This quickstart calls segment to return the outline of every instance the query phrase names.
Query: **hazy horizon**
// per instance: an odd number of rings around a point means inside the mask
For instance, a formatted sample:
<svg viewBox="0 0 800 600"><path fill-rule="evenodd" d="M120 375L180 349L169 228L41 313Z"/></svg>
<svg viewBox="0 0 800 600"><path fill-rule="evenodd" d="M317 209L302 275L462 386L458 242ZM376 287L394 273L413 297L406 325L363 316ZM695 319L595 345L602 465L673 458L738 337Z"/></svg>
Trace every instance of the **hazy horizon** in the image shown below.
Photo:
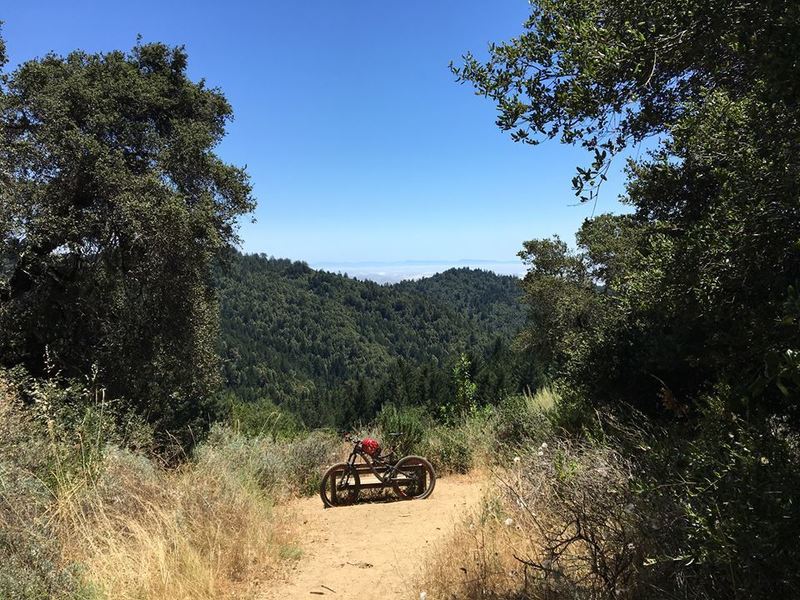
<svg viewBox="0 0 800 600"><path fill-rule="evenodd" d="M307 262L314 269L343 274L359 279L364 279L374 281L378 283L395 283L405 280L414 280L430 277L452 268L468 268L479 269L493 272L499 275L510 275L520 277L524 274L525 270L524 266L520 260L511 260L503 261L480 259L461 259L457 260L422 260L376 261Z"/></svg>

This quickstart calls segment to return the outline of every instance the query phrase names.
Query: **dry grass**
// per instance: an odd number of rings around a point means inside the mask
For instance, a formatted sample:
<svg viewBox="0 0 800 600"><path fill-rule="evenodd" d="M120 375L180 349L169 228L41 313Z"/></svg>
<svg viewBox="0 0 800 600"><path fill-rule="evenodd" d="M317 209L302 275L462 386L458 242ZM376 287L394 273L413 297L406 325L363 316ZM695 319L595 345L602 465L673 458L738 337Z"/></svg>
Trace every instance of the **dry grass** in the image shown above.
<svg viewBox="0 0 800 600"><path fill-rule="evenodd" d="M317 431L289 443L243 437L230 429L220 428L178 469L167 469L140 454L124 450L105 440L102 411L88 412L69 427L50 417L47 402L26 409L0 371L0 597L30 600L42 598L87 599L205 599L254 597L284 564L298 558L295 523L276 504L282 497L314 488L322 465L327 463L339 442Z"/></svg>
<svg viewBox="0 0 800 600"><path fill-rule="evenodd" d="M524 577L524 566L513 557L529 549L530 539L524 535L514 520L507 523L509 516L506 510L496 498L487 497L479 510L467 516L450 539L436 547L432 553L433 559L428 562L423 572L413 588L425 591L427 598L453 600L484 600L517 598L520 584Z"/></svg>
<svg viewBox="0 0 800 600"><path fill-rule="evenodd" d="M117 450L107 452L103 473L96 482L61 489L55 510L66 559L82 564L93 587L105 597L117 599L200 599L246 597L254 593L254 586L270 576L280 559L281 549L292 540L292 532L278 522L269 499L256 488L246 485L231 472L194 464L174 473L160 470L141 457Z"/></svg>
<svg viewBox="0 0 800 600"><path fill-rule="evenodd" d="M637 597L636 575L643 558L642 538L629 485L629 467L615 452L603 447L576 447L566 442L553 442L530 449L505 469L494 471L495 486L489 492L480 512L470 516L462 523L449 543L442 545L415 587L426 591L428 598L497 600L536 599L548 600L581 599L605 600Z"/></svg>

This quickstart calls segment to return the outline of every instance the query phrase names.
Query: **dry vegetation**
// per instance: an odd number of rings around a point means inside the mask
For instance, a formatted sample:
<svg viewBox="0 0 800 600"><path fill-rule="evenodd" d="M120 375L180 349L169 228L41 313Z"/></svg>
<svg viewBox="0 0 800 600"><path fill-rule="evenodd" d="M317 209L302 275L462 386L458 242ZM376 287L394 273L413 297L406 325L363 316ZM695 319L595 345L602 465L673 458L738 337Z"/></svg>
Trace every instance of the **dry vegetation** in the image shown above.
<svg viewBox="0 0 800 600"><path fill-rule="evenodd" d="M563 448L553 451L545 447L510 469L493 473L497 484L485 501L481 511L468 517L448 544L442 546L435 561L429 566L418 585L431 598L468 599L504 599L621 598L632 597L636 566L641 564L641 550L634 541L639 539L634 508L626 491L627 483L625 469L617 457L600 452L584 452Z"/></svg>
<svg viewBox="0 0 800 600"><path fill-rule="evenodd" d="M275 519L270 498L258 489L239 480L236 472L207 462L193 464L175 472L164 472L142 458L117 449L106 454L102 473L97 481L72 490L61 490L54 508L65 558L83 565L88 579L104 597L124 599L145 598L210 598L242 596L259 580L269 576L279 559L281 548L291 540L292 533Z"/></svg>
<svg viewBox="0 0 800 600"><path fill-rule="evenodd" d="M518 456L511 456L492 467L493 485L479 511L467 517L447 544L442 545L415 587L426 592L427 598L468 599L567 599L636 598L638 570L648 563L647 549L641 546L645 536L636 495L631 488L632 467L616 452L601 444L578 444L551 436L549 442L534 442L537 419L528 420L529 442L517 448ZM519 399L533 414L547 412L547 398L528 397ZM517 424L524 424L523 415L517 414ZM539 427L540 435L546 435L546 428ZM494 425L502 427L502 420L498 419Z"/></svg>
<svg viewBox="0 0 800 600"><path fill-rule="evenodd" d="M153 459L118 447L105 438L97 412L87 411L80 422L84 427L67 430L47 416L48 407L40 406L41 412L21 409L13 388L3 381L0 396L0 598L24 598L204 599L250 597L274 574L281 561L297 559L294 525L275 504L282 497L314 488L321 465L330 461L338 448L337 442L319 431L291 444L267 439L249 439L220 426L179 469L166 469Z"/></svg>

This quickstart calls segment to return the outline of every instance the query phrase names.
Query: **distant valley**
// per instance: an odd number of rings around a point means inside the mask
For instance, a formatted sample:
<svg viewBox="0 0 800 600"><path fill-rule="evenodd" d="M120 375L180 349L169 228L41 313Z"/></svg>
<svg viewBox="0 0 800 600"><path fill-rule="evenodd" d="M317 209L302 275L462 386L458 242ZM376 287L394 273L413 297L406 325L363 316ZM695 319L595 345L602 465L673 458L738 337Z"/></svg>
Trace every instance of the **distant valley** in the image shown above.
<svg viewBox="0 0 800 600"><path fill-rule="evenodd" d="M480 393L493 398L520 387L529 377L530 368L516 364L509 349L525 320L518 277L469 268L451 269L427 278L385 285L310 268L306 263L231 252L217 277L221 306L221 353L227 394L237 402L271 402L294 413L308 425L343 425L359 419L370 419L384 402L431 406L452 396L452 365L462 352L468 355Z"/></svg>

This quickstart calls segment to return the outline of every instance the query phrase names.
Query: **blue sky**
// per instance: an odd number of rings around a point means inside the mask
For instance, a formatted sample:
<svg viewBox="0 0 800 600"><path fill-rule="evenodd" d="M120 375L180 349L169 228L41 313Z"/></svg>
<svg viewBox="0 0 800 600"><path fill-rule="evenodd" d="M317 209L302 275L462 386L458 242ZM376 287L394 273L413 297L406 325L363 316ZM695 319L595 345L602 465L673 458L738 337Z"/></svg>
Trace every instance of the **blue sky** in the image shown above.
<svg viewBox="0 0 800 600"><path fill-rule="evenodd" d="M0 9L11 62L78 48L93 51L130 48L141 33L144 40L186 45L190 59L190 74L224 90L237 115L219 152L227 161L247 166L259 205L255 224L242 223L243 249L330 265L367 261L378 262L435 260L444 263L465 259L512 262L523 240L558 233L569 242L592 206L577 206L569 186L576 165L587 161L582 151L552 141L535 148L516 144L494 126L495 106L455 82L446 65L469 50L483 56L488 43L518 35L529 9L525 0L487 0L379 2L362 0L258 2L154 2L148 0L136 2L6 2ZM615 199L622 190L620 160L596 208L598 213L621 210Z"/></svg>

